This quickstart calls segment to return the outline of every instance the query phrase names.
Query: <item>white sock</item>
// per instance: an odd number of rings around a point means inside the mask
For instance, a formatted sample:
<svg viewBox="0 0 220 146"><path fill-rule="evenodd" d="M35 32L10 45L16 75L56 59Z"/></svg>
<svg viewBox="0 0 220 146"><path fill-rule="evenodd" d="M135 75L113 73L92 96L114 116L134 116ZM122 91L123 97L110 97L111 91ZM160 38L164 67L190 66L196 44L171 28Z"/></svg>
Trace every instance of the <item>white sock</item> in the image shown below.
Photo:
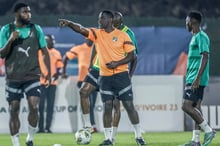
<svg viewBox="0 0 220 146"><path fill-rule="evenodd" d="M83 114L82 116L83 118L85 128L86 127L92 127L90 121L90 114Z"/></svg>
<svg viewBox="0 0 220 146"><path fill-rule="evenodd" d="M11 141L12 139L13 146L20 146L19 137L19 133L16 134L12 136L11 137Z"/></svg>
<svg viewBox="0 0 220 146"><path fill-rule="evenodd" d="M111 134L112 132L112 128L111 127L109 128L104 128L105 140L109 140L107 139L112 140Z"/></svg>
<svg viewBox="0 0 220 146"><path fill-rule="evenodd" d="M112 139L115 139L115 137L117 133L118 127L112 127Z"/></svg>
<svg viewBox="0 0 220 146"><path fill-rule="evenodd" d="M200 135L201 131L199 130L193 130L193 134L192 141L196 142L200 142Z"/></svg>
<svg viewBox="0 0 220 146"><path fill-rule="evenodd" d="M139 123L137 124L135 124L133 125L135 134L135 138L139 138L142 137L141 132L141 128Z"/></svg>
<svg viewBox="0 0 220 146"><path fill-rule="evenodd" d="M202 128L202 131L203 129L205 133L207 133L212 132L212 128L208 125L207 121L204 120L201 124L198 125Z"/></svg>
<svg viewBox="0 0 220 146"><path fill-rule="evenodd" d="M32 127L30 124L28 127L28 134L26 139L27 143L29 141L33 141L34 137L34 134L38 131L38 127Z"/></svg>

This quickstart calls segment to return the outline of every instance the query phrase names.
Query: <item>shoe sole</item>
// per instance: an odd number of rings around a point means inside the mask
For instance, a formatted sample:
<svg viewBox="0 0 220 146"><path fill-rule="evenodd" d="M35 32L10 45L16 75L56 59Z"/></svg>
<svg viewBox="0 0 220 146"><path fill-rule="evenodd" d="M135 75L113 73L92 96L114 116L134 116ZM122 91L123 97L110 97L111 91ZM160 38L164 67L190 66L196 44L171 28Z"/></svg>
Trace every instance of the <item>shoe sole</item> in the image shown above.
<svg viewBox="0 0 220 146"><path fill-rule="evenodd" d="M137 143L138 146L148 146L146 144L142 145Z"/></svg>
<svg viewBox="0 0 220 146"><path fill-rule="evenodd" d="M186 145L178 145L181 146L188 146ZM198 145L194 145L192 146L196 146ZM203 145L199 145L197 146L201 146Z"/></svg>

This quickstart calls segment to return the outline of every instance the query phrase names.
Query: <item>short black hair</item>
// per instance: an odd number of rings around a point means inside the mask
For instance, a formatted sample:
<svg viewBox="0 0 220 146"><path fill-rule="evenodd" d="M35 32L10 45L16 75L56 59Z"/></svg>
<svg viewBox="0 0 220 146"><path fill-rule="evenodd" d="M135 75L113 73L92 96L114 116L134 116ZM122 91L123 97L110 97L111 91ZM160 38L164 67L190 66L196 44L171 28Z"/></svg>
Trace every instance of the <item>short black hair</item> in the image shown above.
<svg viewBox="0 0 220 146"><path fill-rule="evenodd" d="M14 12L19 12L17 11L24 7L28 7L30 5L23 3L17 3L14 7Z"/></svg>
<svg viewBox="0 0 220 146"><path fill-rule="evenodd" d="M108 10L104 10L100 13L106 14L108 17L113 19L114 17L114 15L112 11Z"/></svg>
<svg viewBox="0 0 220 146"><path fill-rule="evenodd" d="M193 18L196 19L200 24L202 20L202 16L201 12L194 10L193 10L189 12L188 15L190 18Z"/></svg>
<svg viewBox="0 0 220 146"><path fill-rule="evenodd" d="M122 13L118 11L114 11L114 15L119 15L117 16L123 17Z"/></svg>
<svg viewBox="0 0 220 146"><path fill-rule="evenodd" d="M121 21L123 21L123 17L122 13L118 11L114 11L114 17L118 17L116 16L120 17Z"/></svg>

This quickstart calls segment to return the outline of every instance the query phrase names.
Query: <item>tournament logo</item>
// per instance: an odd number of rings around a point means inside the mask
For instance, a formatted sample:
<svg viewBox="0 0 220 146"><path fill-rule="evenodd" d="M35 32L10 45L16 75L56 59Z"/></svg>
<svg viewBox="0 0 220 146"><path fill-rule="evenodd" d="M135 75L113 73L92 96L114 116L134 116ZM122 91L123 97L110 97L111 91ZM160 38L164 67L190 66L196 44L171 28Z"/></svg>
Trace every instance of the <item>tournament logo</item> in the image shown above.
<svg viewBox="0 0 220 146"><path fill-rule="evenodd" d="M113 37L112 40L114 42L115 42L119 39L117 37Z"/></svg>

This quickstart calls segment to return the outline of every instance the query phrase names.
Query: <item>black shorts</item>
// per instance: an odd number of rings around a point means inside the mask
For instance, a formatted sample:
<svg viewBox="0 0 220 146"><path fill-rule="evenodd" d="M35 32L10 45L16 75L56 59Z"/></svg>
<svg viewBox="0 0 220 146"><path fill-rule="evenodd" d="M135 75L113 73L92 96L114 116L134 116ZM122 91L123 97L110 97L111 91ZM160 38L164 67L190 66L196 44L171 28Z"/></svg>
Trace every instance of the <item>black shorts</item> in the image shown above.
<svg viewBox="0 0 220 146"><path fill-rule="evenodd" d="M91 84L97 88L97 92L99 89L98 81L99 75L99 71L93 68L92 68L87 75L84 80L84 82L90 83Z"/></svg>
<svg viewBox="0 0 220 146"><path fill-rule="evenodd" d="M27 98L31 96L35 96L40 97L41 90L40 89L40 81L36 79L37 80L33 80L17 82L6 81L5 92L6 98L8 102L10 102L14 100L16 100L20 101L24 96L25 94Z"/></svg>
<svg viewBox="0 0 220 146"><path fill-rule="evenodd" d="M133 100L133 95L131 81L128 72L123 72L121 73L115 74L111 76L100 76L99 81L101 97L102 97L102 101L104 102L108 100L112 100L117 96L119 100Z"/></svg>
<svg viewBox="0 0 220 146"><path fill-rule="evenodd" d="M194 107L199 99L202 100L203 100L204 90L205 86L199 86L199 88L195 90L192 90L191 88L191 84L188 84L185 86L183 98L188 100L193 101L194 105Z"/></svg>

